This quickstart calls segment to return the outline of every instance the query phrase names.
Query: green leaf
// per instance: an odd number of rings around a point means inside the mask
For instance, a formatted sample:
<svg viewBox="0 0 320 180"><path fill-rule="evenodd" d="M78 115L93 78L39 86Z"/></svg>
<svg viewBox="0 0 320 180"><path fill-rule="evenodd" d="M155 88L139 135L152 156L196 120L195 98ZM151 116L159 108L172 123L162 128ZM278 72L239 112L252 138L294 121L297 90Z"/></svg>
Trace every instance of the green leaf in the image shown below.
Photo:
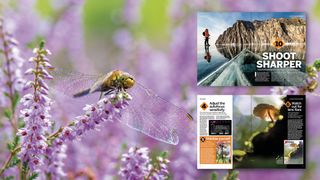
<svg viewBox="0 0 320 180"><path fill-rule="evenodd" d="M14 180L14 176L7 176L9 177L6 177L2 180Z"/></svg>
<svg viewBox="0 0 320 180"><path fill-rule="evenodd" d="M14 142L15 149L18 145L20 140L20 136L15 136L14 139L13 143Z"/></svg>
<svg viewBox="0 0 320 180"><path fill-rule="evenodd" d="M14 155L7 167L8 168L16 166L21 162L19 158L18 160L18 158L15 154L15 157Z"/></svg>
<svg viewBox="0 0 320 180"><path fill-rule="evenodd" d="M123 143L121 146L122 151L123 150L126 150L128 148L126 143Z"/></svg>
<svg viewBox="0 0 320 180"><path fill-rule="evenodd" d="M42 39L39 45L39 48L42 49L43 49L45 45L45 41L43 40Z"/></svg>
<svg viewBox="0 0 320 180"><path fill-rule="evenodd" d="M229 180L237 180L238 178L238 176L239 172L235 170L229 170L227 174L224 178L224 179Z"/></svg>
<svg viewBox="0 0 320 180"><path fill-rule="evenodd" d="M215 172L211 174L211 180L218 180L218 176L216 172Z"/></svg>
<svg viewBox="0 0 320 180"><path fill-rule="evenodd" d="M164 151L160 153L160 155L162 158L166 158L168 156L168 152Z"/></svg>
<svg viewBox="0 0 320 180"><path fill-rule="evenodd" d="M21 120L17 122L19 123L18 124L19 128L21 128L25 127L25 122Z"/></svg>
<svg viewBox="0 0 320 180"><path fill-rule="evenodd" d="M13 141L8 143L7 146L10 151L12 151L18 146L20 139L20 137L19 136L15 136L13 140Z"/></svg>
<svg viewBox="0 0 320 180"><path fill-rule="evenodd" d="M31 40L33 41L31 41L26 44L27 48L32 49L37 46L38 46L39 42L45 38L42 36L36 36L36 37Z"/></svg>
<svg viewBox="0 0 320 180"><path fill-rule="evenodd" d="M10 121L12 117L12 113L10 109L5 109L4 112L5 117L7 117Z"/></svg>
<svg viewBox="0 0 320 180"><path fill-rule="evenodd" d="M7 146L8 150L11 151L15 148L13 146L12 143L8 143Z"/></svg>
<svg viewBox="0 0 320 180"><path fill-rule="evenodd" d="M10 96L6 91L4 94L6 97L10 97Z"/></svg>
<svg viewBox="0 0 320 180"><path fill-rule="evenodd" d="M320 59L318 59L314 62L313 66L317 69L318 73L320 70Z"/></svg>
<svg viewBox="0 0 320 180"><path fill-rule="evenodd" d="M35 180L38 176L40 174L36 173L32 173L32 175L26 179L30 180Z"/></svg>
<svg viewBox="0 0 320 180"><path fill-rule="evenodd" d="M24 179L24 178L28 171L28 166L27 162L23 162L22 169L21 170L20 179Z"/></svg>
<svg viewBox="0 0 320 180"><path fill-rule="evenodd" d="M13 102L13 108L15 109L18 103L19 103L20 97L19 93L17 91L14 93Z"/></svg>

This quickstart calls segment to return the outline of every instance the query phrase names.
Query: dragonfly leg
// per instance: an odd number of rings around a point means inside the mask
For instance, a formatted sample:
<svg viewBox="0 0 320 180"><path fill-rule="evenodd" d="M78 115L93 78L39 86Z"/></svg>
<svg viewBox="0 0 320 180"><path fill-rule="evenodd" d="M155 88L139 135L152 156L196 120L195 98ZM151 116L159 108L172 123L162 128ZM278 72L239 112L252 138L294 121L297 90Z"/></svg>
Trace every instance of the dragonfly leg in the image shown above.
<svg viewBox="0 0 320 180"><path fill-rule="evenodd" d="M116 93L118 93L124 90L122 89L124 88L120 87L116 89Z"/></svg>
<svg viewBox="0 0 320 180"><path fill-rule="evenodd" d="M114 90L115 89L111 89L109 90L104 92L104 96L111 94Z"/></svg>
<svg viewBox="0 0 320 180"><path fill-rule="evenodd" d="M99 101L102 97L103 92L101 91L99 99Z"/></svg>
<svg viewBox="0 0 320 180"><path fill-rule="evenodd" d="M111 90L109 90L105 92L101 91L99 99L99 101L102 97L103 94L105 96L110 94L113 90L112 88Z"/></svg>
<svg viewBox="0 0 320 180"><path fill-rule="evenodd" d="M119 89L118 87L118 92L124 92L126 90L122 87L120 87Z"/></svg>

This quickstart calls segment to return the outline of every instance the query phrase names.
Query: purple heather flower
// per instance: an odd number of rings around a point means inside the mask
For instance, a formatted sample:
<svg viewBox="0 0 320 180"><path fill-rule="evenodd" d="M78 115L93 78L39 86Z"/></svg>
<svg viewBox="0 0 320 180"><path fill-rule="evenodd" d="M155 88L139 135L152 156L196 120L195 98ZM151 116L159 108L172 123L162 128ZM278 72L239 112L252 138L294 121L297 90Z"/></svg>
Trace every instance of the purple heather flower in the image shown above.
<svg viewBox="0 0 320 180"><path fill-rule="evenodd" d="M168 177L169 173L167 164L171 161L163 157L159 156L156 159L154 163L151 163L151 159L149 157L149 149L146 147L141 148L135 147L130 147L128 153L126 153L122 154L121 159L121 165L119 173L121 179L132 180L146 179L151 180L160 180L165 179Z"/></svg>
<svg viewBox="0 0 320 180"><path fill-rule="evenodd" d="M31 58L30 62L35 64L35 68L27 70L26 73L29 74L29 73L34 75L34 81L28 81L26 89L31 88L33 89L33 93L26 94L20 101L24 108L20 111L21 117L25 123L25 127L20 129L17 134L22 137L21 148L19 155L23 162L27 162L31 171L35 171L39 169L40 165L43 163L43 159L42 155L44 155L46 150L47 146L45 135L51 125L51 116L49 112L51 108L52 100L47 96L47 92L46 90L47 86L44 81L46 79L51 79L52 76L45 70L49 67L51 67L46 56L50 54L49 50L43 48L44 44L42 42L39 48L34 49L35 57Z"/></svg>
<svg viewBox="0 0 320 180"><path fill-rule="evenodd" d="M128 104L128 100L131 100L131 96L125 92L120 92L116 94L112 94L100 100L95 104L91 105L87 105L83 108L84 114L80 116L76 117L76 119L73 125L69 127L64 129L63 133L61 138L71 140L78 138L85 133L90 130L95 130L104 122L117 120L121 115L121 110L125 109Z"/></svg>
<svg viewBox="0 0 320 180"><path fill-rule="evenodd" d="M167 164L170 162L169 160L160 156L159 157L158 156L154 165L149 165L149 175L147 177L148 179L153 180L158 180L167 179L169 175L168 166Z"/></svg>
<svg viewBox="0 0 320 180"><path fill-rule="evenodd" d="M59 179L59 177L63 177L67 175L65 173L63 170L64 162L63 162L67 155L66 156L67 145L63 144L61 140L59 141L54 141L53 144L46 149L46 154L47 158L45 161L44 171L51 174L52 179Z"/></svg>
<svg viewBox="0 0 320 180"><path fill-rule="evenodd" d="M121 167L119 173L122 179L133 180L144 179L149 173L148 165L151 160L150 160L149 156L149 152L148 148L144 147L144 148L131 147L128 152L129 153L124 153L121 158L121 163L122 161Z"/></svg>
<svg viewBox="0 0 320 180"><path fill-rule="evenodd" d="M47 148L47 159L46 164L47 168L47 172L51 174L53 178L57 178L63 176L62 166L64 165L63 160L66 156L65 155L65 148L64 146L67 141L71 141L76 139L80 139L84 134L91 130L98 130L102 123L107 122L112 122L117 119L121 117L122 110L126 108L131 97L128 93L124 92L118 92L120 93L110 95L100 100L95 104L87 105L83 108L84 114L80 116L76 117L74 122L70 123L70 125L64 128L61 133L57 138L52 141L52 145Z"/></svg>
<svg viewBox="0 0 320 180"><path fill-rule="evenodd" d="M2 64L2 66L0 72L0 78L1 76L0 85L0 107L7 106L9 105L9 98L14 96L15 93L21 91L25 81L22 77L21 73L21 69L25 60L24 59L20 57L20 53L18 47L17 49L18 44L17 40L13 38L12 34L6 31L6 29L4 25L4 21L0 18L0 48L3 54L3 60L0 64ZM10 97L8 98L2 94L6 94Z"/></svg>

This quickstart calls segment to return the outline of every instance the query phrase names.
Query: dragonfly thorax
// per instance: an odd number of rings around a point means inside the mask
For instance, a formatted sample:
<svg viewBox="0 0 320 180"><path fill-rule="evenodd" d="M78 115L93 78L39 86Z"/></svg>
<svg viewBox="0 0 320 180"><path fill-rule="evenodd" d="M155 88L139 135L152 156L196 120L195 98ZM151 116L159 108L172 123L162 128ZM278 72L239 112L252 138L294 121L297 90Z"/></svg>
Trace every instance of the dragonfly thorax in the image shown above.
<svg viewBox="0 0 320 180"><path fill-rule="evenodd" d="M131 74L118 70L114 70L116 71L113 71L106 76L104 80L103 85L106 89L128 89L134 86L135 82L135 80ZM102 89L104 89L103 87Z"/></svg>

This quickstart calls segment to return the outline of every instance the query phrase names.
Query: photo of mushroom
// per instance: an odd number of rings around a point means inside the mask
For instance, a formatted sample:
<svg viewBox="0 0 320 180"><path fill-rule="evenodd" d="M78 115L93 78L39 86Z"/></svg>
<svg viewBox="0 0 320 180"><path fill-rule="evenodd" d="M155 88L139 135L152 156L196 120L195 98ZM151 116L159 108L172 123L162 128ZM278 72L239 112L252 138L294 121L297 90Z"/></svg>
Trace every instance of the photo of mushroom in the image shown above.
<svg viewBox="0 0 320 180"><path fill-rule="evenodd" d="M239 96L234 96L233 117L234 130L233 143L233 150L234 166L238 168L246 168L250 167L261 168L266 168L285 167L282 159L283 155L283 142L286 138L286 121L281 113L281 109L283 108L284 104L283 100L286 96L276 95L271 96L259 95L252 96L244 95Z"/></svg>

